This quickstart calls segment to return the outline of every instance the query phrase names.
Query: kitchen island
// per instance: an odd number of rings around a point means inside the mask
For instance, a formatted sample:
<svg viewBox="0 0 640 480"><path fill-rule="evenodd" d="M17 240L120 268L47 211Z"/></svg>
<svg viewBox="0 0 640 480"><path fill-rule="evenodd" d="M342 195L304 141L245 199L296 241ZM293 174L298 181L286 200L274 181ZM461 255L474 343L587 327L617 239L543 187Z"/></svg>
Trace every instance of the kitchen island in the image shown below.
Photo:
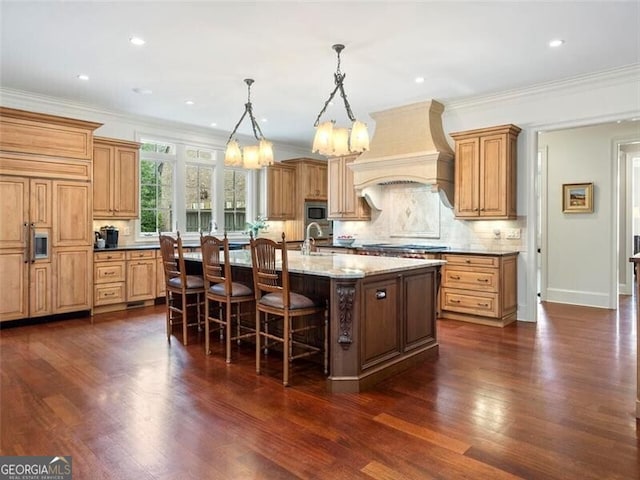
<svg viewBox="0 0 640 480"><path fill-rule="evenodd" d="M324 253L318 253L304 256L296 251L288 251L288 262L292 290L328 300L330 312L329 329L329 357L330 363L327 387L330 392L358 392L427 358L435 357L438 352L436 328L436 308L441 260L411 259ZM230 251L230 262L233 268L234 280L252 282L250 250ZM185 261L201 263L201 253L185 253Z"/></svg>

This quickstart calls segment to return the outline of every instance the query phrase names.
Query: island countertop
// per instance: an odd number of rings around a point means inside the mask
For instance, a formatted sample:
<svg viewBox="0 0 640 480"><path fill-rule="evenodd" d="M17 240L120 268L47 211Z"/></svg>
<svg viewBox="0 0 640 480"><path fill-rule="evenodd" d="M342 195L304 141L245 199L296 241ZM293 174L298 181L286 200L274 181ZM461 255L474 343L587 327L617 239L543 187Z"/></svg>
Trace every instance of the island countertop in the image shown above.
<svg viewBox="0 0 640 480"><path fill-rule="evenodd" d="M341 254L320 252L309 255L303 255L297 251L292 250L287 252L289 272L339 279L354 279L388 273L399 272L446 264L444 260L428 259L414 259L391 257ZM229 251L231 265L238 266L251 267L251 252L247 250ZM184 253L185 260L202 262L201 253L197 252Z"/></svg>

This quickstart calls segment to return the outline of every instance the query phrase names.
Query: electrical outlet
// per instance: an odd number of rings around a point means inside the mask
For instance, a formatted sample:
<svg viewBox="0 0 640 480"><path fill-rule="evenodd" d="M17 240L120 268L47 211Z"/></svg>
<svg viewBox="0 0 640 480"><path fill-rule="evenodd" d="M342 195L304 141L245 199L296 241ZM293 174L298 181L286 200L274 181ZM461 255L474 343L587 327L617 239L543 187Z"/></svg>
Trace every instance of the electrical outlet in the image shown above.
<svg viewBox="0 0 640 480"><path fill-rule="evenodd" d="M517 229L512 229L507 232L506 238L509 239L520 239L521 235L521 232L519 228L515 228Z"/></svg>

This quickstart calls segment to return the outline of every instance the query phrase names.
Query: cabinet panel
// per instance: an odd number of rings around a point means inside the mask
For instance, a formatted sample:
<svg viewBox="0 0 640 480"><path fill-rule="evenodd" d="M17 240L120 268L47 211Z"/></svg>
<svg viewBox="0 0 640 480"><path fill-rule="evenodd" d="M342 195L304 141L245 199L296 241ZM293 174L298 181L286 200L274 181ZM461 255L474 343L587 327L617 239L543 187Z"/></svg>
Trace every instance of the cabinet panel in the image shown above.
<svg viewBox="0 0 640 480"><path fill-rule="evenodd" d="M497 318L499 314L498 304L499 305L498 295L490 293L472 292L464 290L458 290L447 288L443 288L443 297L442 308L456 312L482 316L487 316Z"/></svg>
<svg viewBox="0 0 640 480"><path fill-rule="evenodd" d="M155 299L156 294L156 259L132 260L127 262L127 302Z"/></svg>
<svg viewBox="0 0 640 480"><path fill-rule="evenodd" d="M91 184L82 182L54 181L53 185L54 225L54 233L53 246L89 246L93 245L92 219Z"/></svg>
<svg viewBox="0 0 640 480"><path fill-rule="evenodd" d="M29 316L34 317L52 314L53 309L52 300L53 287L51 263L47 262L37 262L30 267L30 303Z"/></svg>
<svg viewBox="0 0 640 480"><path fill-rule="evenodd" d="M53 224L52 217L52 181L43 179L32 179L30 182L30 221L34 223L37 228L51 228Z"/></svg>
<svg viewBox="0 0 640 480"><path fill-rule="evenodd" d="M455 214L459 217L470 216L474 217L478 215L479 201L479 140L475 138L473 139L467 139L456 143L455 166Z"/></svg>
<svg viewBox="0 0 640 480"><path fill-rule="evenodd" d="M404 352L408 351L428 343L435 342L436 338L436 316L434 306L437 302L437 272L433 271L428 274L414 275L406 275L403 282L403 289L405 309L404 316L405 333Z"/></svg>
<svg viewBox="0 0 640 480"><path fill-rule="evenodd" d="M138 151L129 149L117 149L115 159L114 194L114 216L120 218L137 218L139 210L138 206L139 172Z"/></svg>
<svg viewBox="0 0 640 480"><path fill-rule="evenodd" d="M362 294L362 308L363 314L361 326L361 364L363 370L401 353L401 348L399 300L399 290L397 278L392 278L387 280L377 282L363 283Z"/></svg>
<svg viewBox="0 0 640 480"><path fill-rule="evenodd" d="M126 279L126 265L124 261L112 261L114 262L98 263L94 263L94 282L97 284L120 282L124 282Z"/></svg>
<svg viewBox="0 0 640 480"><path fill-rule="evenodd" d="M112 304L123 303L126 301L125 282L120 282L118 283L112 283L96 285L94 293L94 306L110 305Z"/></svg>
<svg viewBox="0 0 640 480"><path fill-rule="evenodd" d="M498 292L498 280L499 278L497 270L482 269L474 267L458 268L451 266L447 266L443 280L443 286L456 288L469 289L479 291Z"/></svg>
<svg viewBox="0 0 640 480"><path fill-rule="evenodd" d="M54 254L53 260L55 276L55 289L54 308L56 314L70 311L89 310L92 304L93 282L92 261L93 252L91 247L77 248L67 247L57 249Z"/></svg>
<svg viewBox="0 0 640 480"><path fill-rule="evenodd" d="M328 160L328 171L329 175L328 184L329 191L328 196L328 209L329 213L328 218L335 220L370 220L370 209L363 198L358 196L354 187L353 180L353 171L348 166L354 162L357 157L355 154L350 156L332 158Z"/></svg>
<svg viewBox="0 0 640 480"><path fill-rule="evenodd" d="M29 297L28 282L28 264L24 262L24 253L21 251L5 251L0 254L0 272L12 272L11 275L3 274L2 283L2 288L0 288L0 321L10 320L27 317L28 313L28 301Z"/></svg>
<svg viewBox="0 0 640 480"><path fill-rule="evenodd" d="M94 146L93 167L93 198L94 204L93 206L94 218L111 217L111 207L113 203L113 196L111 186L111 176L112 169L111 160L113 156L113 147L96 143Z"/></svg>
<svg viewBox="0 0 640 480"><path fill-rule="evenodd" d="M506 135L495 135L481 138L480 157L482 160L480 164L480 199L479 203L481 216L505 215L507 211L507 176Z"/></svg>
<svg viewBox="0 0 640 480"><path fill-rule="evenodd" d="M296 170L293 166L279 165L273 165L266 168L266 215L269 220L284 220L295 219L296 209L295 210L296 188Z"/></svg>

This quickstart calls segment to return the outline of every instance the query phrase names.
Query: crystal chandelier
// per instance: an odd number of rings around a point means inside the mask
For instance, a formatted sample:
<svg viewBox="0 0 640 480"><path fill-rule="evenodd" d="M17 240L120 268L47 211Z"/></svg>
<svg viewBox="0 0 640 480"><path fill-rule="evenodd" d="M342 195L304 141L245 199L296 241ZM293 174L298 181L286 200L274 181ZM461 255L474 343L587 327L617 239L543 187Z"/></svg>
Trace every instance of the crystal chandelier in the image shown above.
<svg viewBox="0 0 640 480"><path fill-rule="evenodd" d="M240 166L250 169L258 169L264 166L272 165L274 163L272 143L266 140L253 114L252 105L250 100L251 86L254 82L253 78L244 80L248 87L248 98L244 112L235 126L227 142L224 162L226 166ZM255 138L259 141L258 145L245 146L242 150L234 136L238 128L247 114L248 114L251 121L253 131Z"/></svg>
<svg viewBox="0 0 640 480"><path fill-rule="evenodd" d="M337 69L334 75L334 79L335 87L318 115L314 124L316 128L316 132L313 143L312 151L325 155L332 156L338 156L345 155L349 153L360 153L369 149L369 134L366 126L363 122L357 121L353 114L345 93L343 84L346 74L341 73L340 68L340 53L346 47L341 44L336 44L331 47L337 52ZM335 120L327 121L320 123L320 118L338 91L340 92L348 117L352 122L351 131L347 128L335 128Z"/></svg>

